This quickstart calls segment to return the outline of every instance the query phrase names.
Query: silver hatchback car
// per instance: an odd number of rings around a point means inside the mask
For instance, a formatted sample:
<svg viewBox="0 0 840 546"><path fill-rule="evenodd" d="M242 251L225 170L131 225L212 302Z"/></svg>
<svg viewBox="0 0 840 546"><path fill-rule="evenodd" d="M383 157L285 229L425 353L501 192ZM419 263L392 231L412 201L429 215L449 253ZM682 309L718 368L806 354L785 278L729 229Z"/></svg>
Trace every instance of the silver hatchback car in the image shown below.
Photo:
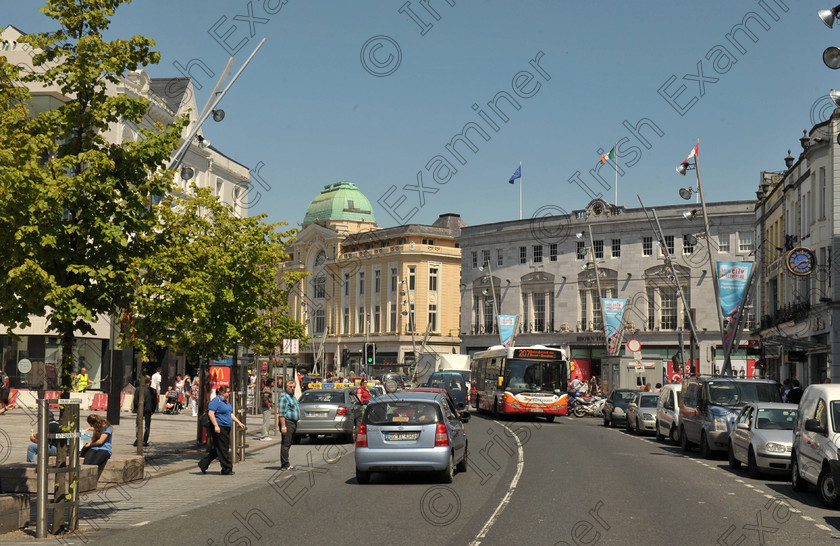
<svg viewBox="0 0 840 546"><path fill-rule="evenodd" d="M464 422L469 420L469 414L459 415L446 393L400 392L376 398L367 406L356 438L355 461L357 483L368 484L372 472L424 471L437 473L441 483L451 483L455 470L462 472L467 470L468 445Z"/></svg>

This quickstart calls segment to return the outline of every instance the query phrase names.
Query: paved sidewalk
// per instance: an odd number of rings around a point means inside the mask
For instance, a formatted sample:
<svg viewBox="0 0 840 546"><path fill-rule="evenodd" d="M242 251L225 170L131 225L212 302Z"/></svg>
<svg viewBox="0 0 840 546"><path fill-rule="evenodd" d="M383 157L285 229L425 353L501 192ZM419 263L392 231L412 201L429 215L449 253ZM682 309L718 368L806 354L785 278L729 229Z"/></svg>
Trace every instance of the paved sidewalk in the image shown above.
<svg viewBox="0 0 840 546"><path fill-rule="evenodd" d="M205 448L195 443L196 419L188 413L174 416L155 414L152 419L150 447L146 449L146 479L128 484L116 485L82 495L80 511L80 532L57 538L63 544L81 544L105 537L115 530L148 524L209 504L229 495L234 491L271 483L275 486L299 471L279 472L280 441L279 434L267 442L257 441L253 433L261 429L262 415L249 415L245 461L235 464L235 476L221 476L218 462L214 461L205 476L201 474L196 462L205 455ZM12 410L0 417L0 463L25 461L29 432L37 426L26 412ZM315 467L331 464L353 452L353 445L336 443L331 440L320 440L315 443L294 446L291 451L291 464L300 467ZM114 426L114 456L135 454L137 449L132 446L135 428L134 414L122 413L120 424ZM35 500L33 495L30 526L24 530L0 535L0 543L21 542L36 544L43 541L34 540ZM54 543L56 536L43 542ZM83 418L92 412L82 412Z"/></svg>

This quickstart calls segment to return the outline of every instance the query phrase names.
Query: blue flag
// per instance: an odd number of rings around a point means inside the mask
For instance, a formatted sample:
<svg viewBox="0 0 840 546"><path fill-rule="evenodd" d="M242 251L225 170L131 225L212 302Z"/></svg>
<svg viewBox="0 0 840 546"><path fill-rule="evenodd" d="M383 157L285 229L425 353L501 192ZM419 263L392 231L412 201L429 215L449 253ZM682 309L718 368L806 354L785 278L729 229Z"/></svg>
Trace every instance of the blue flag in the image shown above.
<svg viewBox="0 0 840 546"><path fill-rule="evenodd" d="M514 184L514 180L522 178L521 177L521 165L520 165L509 180L509 184Z"/></svg>

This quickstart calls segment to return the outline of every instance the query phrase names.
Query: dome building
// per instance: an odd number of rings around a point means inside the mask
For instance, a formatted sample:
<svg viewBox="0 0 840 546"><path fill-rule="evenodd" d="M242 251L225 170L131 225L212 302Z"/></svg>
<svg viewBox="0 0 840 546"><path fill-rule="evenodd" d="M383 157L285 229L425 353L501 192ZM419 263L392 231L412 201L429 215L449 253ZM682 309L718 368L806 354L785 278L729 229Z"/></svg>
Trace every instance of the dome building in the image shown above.
<svg viewBox="0 0 840 546"><path fill-rule="evenodd" d="M459 321L461 252L455 240L464 224L458 214L443 214L431 225L410 224L383 229L377 225L370 202L353 182L327 184L308 206L296 242L289 248L289 259L281 265L281 270L310 273L290 294L290 314L303 323L312 337L309 348L300 350L299 364L323 372L332 370L341 375L355 375L365 369L370 376L392 371L408 373L415 359L415 352L460 352ZM366 341L377 346L375 363L368 367L361 362Z"/></svg>

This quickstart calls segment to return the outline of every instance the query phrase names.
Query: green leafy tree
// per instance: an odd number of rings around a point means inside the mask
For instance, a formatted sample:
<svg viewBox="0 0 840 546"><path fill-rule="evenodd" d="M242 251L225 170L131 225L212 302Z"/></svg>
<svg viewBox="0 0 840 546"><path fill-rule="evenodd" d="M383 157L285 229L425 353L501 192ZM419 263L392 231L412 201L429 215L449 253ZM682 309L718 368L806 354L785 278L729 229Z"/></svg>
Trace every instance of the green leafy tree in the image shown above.
<svg viewBox="0 0 840 546"><path fill-rule="evenodd" d="M171 174L162 169L176 148L185 119L181 119L166 128L141 129L142 140L117 143L106 140L106 132L121 121L139 125L149 105L144 98L116 94L113 90L127 72L159 62L160 55L152 50L153 40L140 36L109 41L102 39L117 8L128 0L49 0L40 11L58 23L58 31L26 35L18 40L34 48L33 71L24 73L0 58L0 72L12 86L57 88L67 100L58 107L35 115L24 115L28 98L24 88L3 89L4 120L0 124L0 170L0 248L4 253L0 266L0 318L9 330L29 325L28 315L46 316L49 329L57 331L62 343L61 392L69 393L76 332L89 333L98 316L128 307L134 291L136 270L131 265L150 251L145 235L157 225L156 214L150 203L152 196L166 194L171 188Z"/></svg>
<svg viewBox="0 0 840 546"><path fill-rule="evenodd" d="M193 186L189 197L168 197L160 204L160 228L147 237L147 244L156 251L134 262L140 280L132 307L132 325L136 344L147 357L156 347L171 346L185 353L190 361L218 358L233 353L238 342L266 353L282 339L290 337L305 338L303 325L288 316L288 288L298 282L304 274L290 273L278 282L278 264L287 257L286 250L297 230L280 231L286 223L268 224L263 216L240 218L207 189Z"/></svg>

